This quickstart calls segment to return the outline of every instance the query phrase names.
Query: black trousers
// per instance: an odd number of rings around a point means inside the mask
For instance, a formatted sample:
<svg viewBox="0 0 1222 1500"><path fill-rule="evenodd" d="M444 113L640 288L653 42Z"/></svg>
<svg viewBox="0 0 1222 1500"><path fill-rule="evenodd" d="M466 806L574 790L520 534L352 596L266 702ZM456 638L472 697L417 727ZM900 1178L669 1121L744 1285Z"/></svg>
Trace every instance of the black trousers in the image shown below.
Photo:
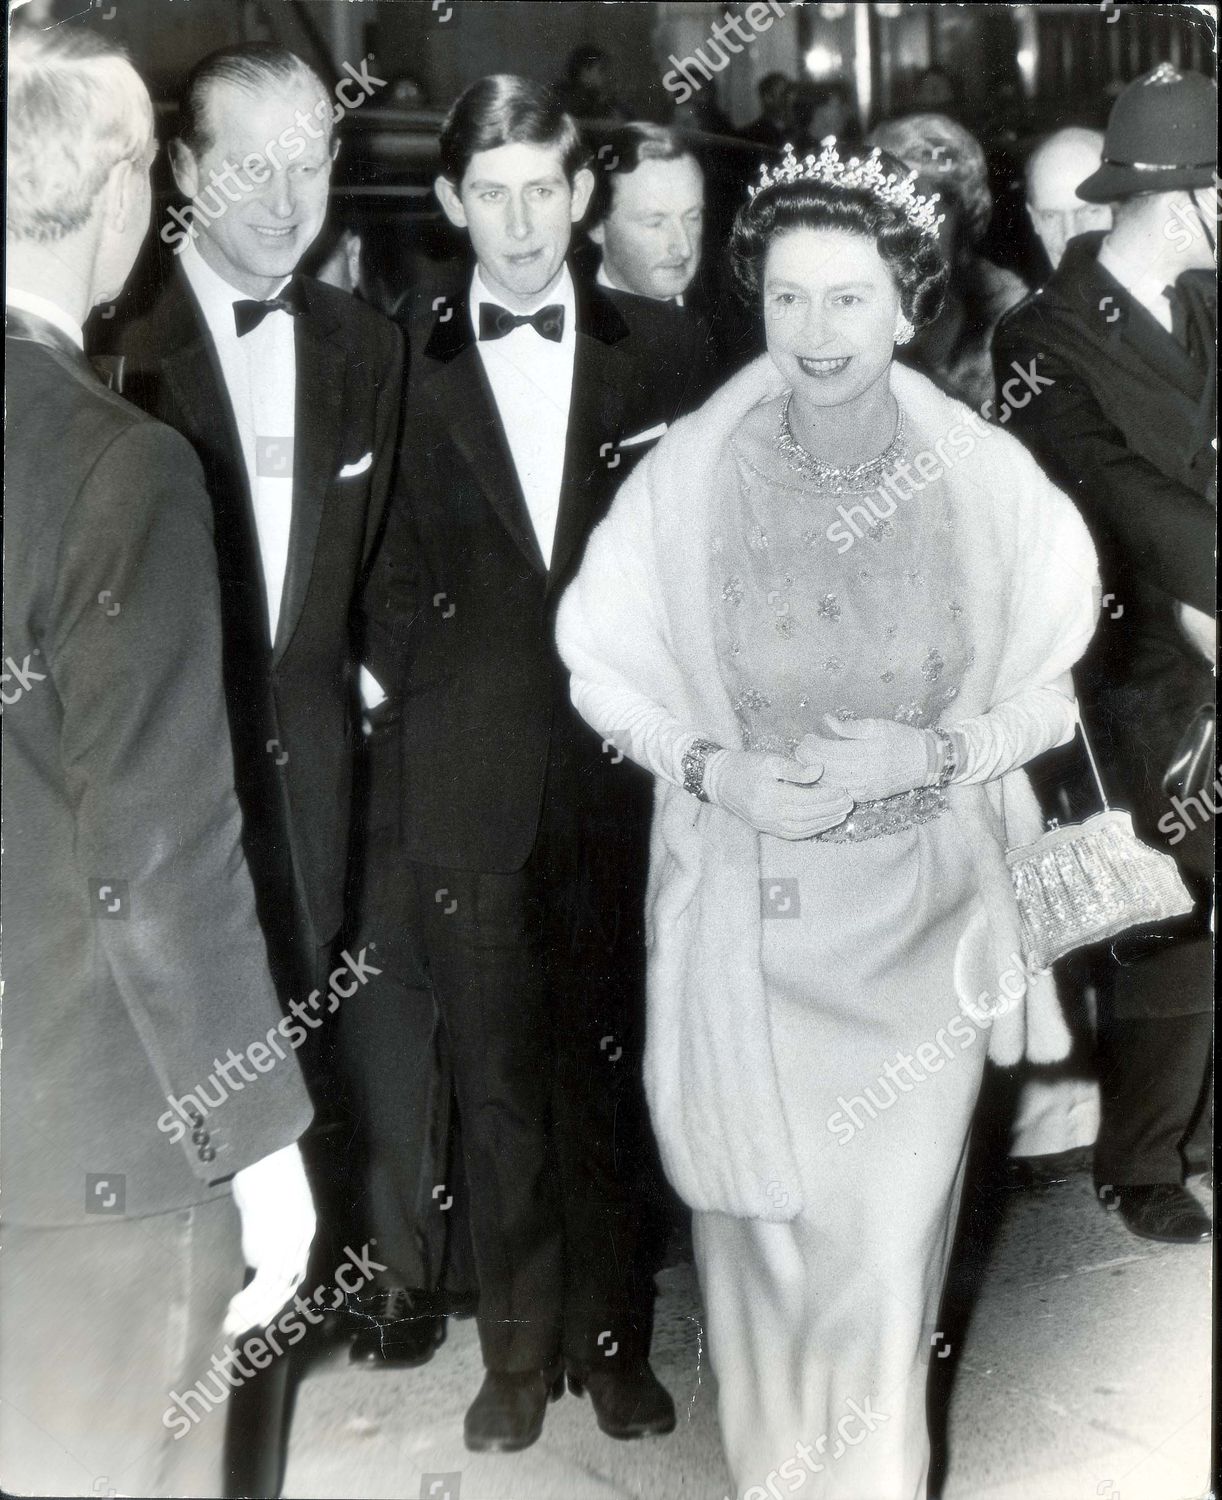
<svg viewBox="0 0 1222 1500"><path fill-rule="evenodd" d="M452 1101L452 1073L435 997L419 951L415 873L402 859L396 831L397 810L389 820L373 819L362 837L358 919L353 927L352 952L367 948L380 973L337 1014L338 1059L350 1115L346 1219L361 1240L377 1242L377 1259L389 1269L378 1281L434 1296L447 1292L470 1294L478 1291L470 1249L465 1173L462 1169L457 1114Z"/></svg>
<svg viewBox="0 0 1222 1500"><path fill-rule="evenodd" d="M1111 967L1110 982L1101 987L1098 1052L1102 1123L1093 1158L1097 1186L1182 1182L1186 1163L1210 1157L1212 1130L1212 1092L1209 1083L1212 1036L1212 945L1208 934L1153 945L1146 952L1116 944L1121 961Z"/></svg>
<svg viewBox="0 0 1222 1500"><path fill-rule="evenodd" d="M627 796L602 797L579 751L553 750L536 843L523 869L512 873L479 873L417 864L413 869L420 954L441 1017L460 1115L474 1254L480 1289L478 1321L484 1360L489 1370L511 1372L568 1365L586 1369L648 1352L654 1284L642 1245L654 1162L641 1082L643 1034L643 894L647 866L648 782L628 784L637 769L624 765Z"/></svg>

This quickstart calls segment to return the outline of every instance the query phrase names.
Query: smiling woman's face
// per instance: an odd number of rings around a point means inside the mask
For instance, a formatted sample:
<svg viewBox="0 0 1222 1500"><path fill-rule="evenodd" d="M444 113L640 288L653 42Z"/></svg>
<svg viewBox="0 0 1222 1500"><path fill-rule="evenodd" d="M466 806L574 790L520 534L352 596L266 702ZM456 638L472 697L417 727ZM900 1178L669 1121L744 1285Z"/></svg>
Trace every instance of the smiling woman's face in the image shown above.
<svg viewBox="0 0 1222 1500"><path fill-rule="evenodd" d="M892 358L900 301L896 283L871 238L841 230L800 228L780 234L767 249L763 280L763 311L768 352L801 401L820 406L838 406L854 400L886 374Z"/></svg>

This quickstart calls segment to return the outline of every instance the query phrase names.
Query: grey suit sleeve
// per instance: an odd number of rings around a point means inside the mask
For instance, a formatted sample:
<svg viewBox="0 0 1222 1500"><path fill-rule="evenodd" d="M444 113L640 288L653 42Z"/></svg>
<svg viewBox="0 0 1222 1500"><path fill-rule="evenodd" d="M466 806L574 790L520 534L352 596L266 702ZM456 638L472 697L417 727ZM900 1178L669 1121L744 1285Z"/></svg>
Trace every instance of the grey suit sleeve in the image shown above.
<svg viewBox="0 0 1222 1500"><path fill-rule="evenodd" d="M298 1138L310 1119L310 1105L292 1048L284 1038L244 857L222 686L219 596L209 503L198 461L183 439L158 423L140 423L124 430L106 449L79 493L61 534L47 655L63 707L62 758L76 811L77 859L83 883L110 886L122 914L96 923L95 961L108 966L163 1090L179 1099L210 1079L231 1048L242 1057L251 1043L275 1037L273 1067L236 1073L223 1103L207 1112L206 1141L192 1140L179 1120L167 1131L169 1151L179 1140L197 1177L214 1182Z"/></svg>

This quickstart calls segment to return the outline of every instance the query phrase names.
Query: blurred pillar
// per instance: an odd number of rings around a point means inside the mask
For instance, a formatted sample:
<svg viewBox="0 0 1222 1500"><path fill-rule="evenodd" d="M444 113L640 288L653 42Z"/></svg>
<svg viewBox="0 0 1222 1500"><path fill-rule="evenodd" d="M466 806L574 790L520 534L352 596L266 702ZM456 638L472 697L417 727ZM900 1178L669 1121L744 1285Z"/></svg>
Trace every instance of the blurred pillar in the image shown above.
<svg viewBox="0 0 1222 1500"><path fill-rule="evenodd" d="M710 90L721 108L736 126L746 125L759 114L758 83L768 72L779 71L796 80L803 74L797 10L786 6L779 16L770 5L710 3L706 0L659 0L654 9L653 46L659 68L665 72L676 66L671 57L679 61L694 57L697 50L715 62L724 54L728 61L701 89ZM713 25L721 22L723 35L726 15L739 19L739 30L728 34L739 51L733 55L714 38ZM751 25L747 12L757 17L766 14L769 25Z"/></svg>
<svg viewBox="0 0 1222 1500"><path fill-rule="evenodd" d="M853 65L857 115L863 131L868 130L873 123L875 59L871 36L870 9L869 5L854 5L852 9L853 25Z"/></svg>
<svg viewBox="0 0 1222 1500"><path fill-rule="evenodd" d="M364 45L364 31L366 23L376 18L376 5L373 0L345 0L345 3L332 3L326 6L326 18L320 29L327 45L336 73L341 72L343 62L348 61L358 68L367 51Z"/></svg>

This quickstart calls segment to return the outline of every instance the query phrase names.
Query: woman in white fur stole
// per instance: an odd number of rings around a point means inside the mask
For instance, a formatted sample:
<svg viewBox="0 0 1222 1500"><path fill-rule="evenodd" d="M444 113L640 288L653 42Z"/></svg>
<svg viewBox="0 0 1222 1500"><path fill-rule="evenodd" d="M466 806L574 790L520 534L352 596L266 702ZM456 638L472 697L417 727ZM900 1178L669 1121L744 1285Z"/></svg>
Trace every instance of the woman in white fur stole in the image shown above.
<svg viewBox="0 0 1222 1500"><path fill-rule="evenodd" d="M577 707L594 727L657 777L646 929L650 948L646 1090L667 1173L690 1207L726 1456L742 1500L799 1492L805 1500L912 1500L926 1492L926 1376L984 1059L1054 1061L1069 1045L1049 976L1026 972L1004 850L1039 836L1041 819L1022 765L1072 736L1077 716L1069 672L1092 636L1099 598L1094 550L1078 514L1017 442L893 361L893 347L935 316L945 285L934 210L888 158L845 164L831 150L768 175L740 213L731 244L739 279L763 310L768 352L668 433L623 487L562 604L558 632Z"/></svg>

